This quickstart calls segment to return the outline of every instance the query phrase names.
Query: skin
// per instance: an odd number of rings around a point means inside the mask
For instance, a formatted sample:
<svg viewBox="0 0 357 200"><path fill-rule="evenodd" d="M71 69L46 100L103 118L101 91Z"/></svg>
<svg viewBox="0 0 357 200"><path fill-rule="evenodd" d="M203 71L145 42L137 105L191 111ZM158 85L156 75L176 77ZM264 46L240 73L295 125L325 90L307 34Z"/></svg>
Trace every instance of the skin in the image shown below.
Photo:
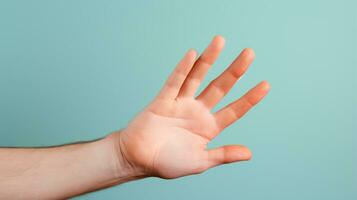
<svg viewBox="0 0 357 200"><path fill-rule="evenodd" d="M201 173L210 168L227 163L250 160L252 156L251 151L243 145L228 145L209 150L206 145L226 128L240 118L268 94L270 87L267 82L263 81L250 90L243 96L215 113L211 111L230 90L248 68L255 56L253 49L245 48L226 70L209 84L200 94L196 95L197 90L204 77L219 55L224 45L224 38L216 35L203 53L197 59L197 53L193 50L189 50L178 64L155 99L129 123L127 127L100 140L92 142L50 148L30 149L14 149L4 148L0 149L0 197L15 199L32 198L51 199L66 198L144 177L154 176L169 179Z"/></svg>

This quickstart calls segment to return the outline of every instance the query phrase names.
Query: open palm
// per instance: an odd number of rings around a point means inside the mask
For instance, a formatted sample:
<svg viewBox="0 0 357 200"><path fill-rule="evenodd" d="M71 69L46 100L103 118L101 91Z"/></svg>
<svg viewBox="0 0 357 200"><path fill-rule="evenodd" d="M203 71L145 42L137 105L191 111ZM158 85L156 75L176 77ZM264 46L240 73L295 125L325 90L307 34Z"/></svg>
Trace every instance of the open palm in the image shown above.
<svg viewBox="0 0 357 200"><path fill-rule="evenodd" d="M218 111L214 113L211 112L212 108L224 97L247 69L254 58L254 52L250 49L244 49L241 53L225 71L208 85L201 94L195 96L196 91L208 70L217 58L224 45L224 39L220 36L216 36L197 60L195 50L189 50L179 63L154 101L150 104L130 122L127 128L123 129L117 137L120 149L120 153L131 167L144 171L149 176L158 176L164 178L172 178L199 173L217 165L251 159L251 153L248 148L241 145L229 145L213 149L207 149L207 144L224 129L242 116L268 93L270 85L264 81L256 86L239 99Z"/></svg>

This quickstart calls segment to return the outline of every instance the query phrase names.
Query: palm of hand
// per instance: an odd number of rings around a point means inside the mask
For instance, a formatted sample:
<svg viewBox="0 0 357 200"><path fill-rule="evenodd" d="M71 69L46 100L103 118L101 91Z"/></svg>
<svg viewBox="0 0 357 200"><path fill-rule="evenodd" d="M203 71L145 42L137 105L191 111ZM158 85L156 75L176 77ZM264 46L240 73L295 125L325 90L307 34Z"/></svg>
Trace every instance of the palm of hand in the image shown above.
<svg viewBox="0 0 357 200"><path fill-rule="evenodd" d="M211 110L229 90L237 80L246 70L253 59L254 54L250 49L246 49L231 65L227 70L210 84L197 98L193 96L209 67L218 56L223 46L223 38L217 36L199 58L195 60L196 55L195 51L189 51L180 62L160 93L154 101L129 123L128 127L119 134L121 152L130 165L139 168L149 175L158 176L164 178L173 178L202 172L207 169L221 164L250 159L251 153L246 147L239 145L231 145L209 150L206 147L209 142L226 127L239 118L266 95L269 88L268 82L262 82L241 98L216 113L212 113Z"/></svg>
<svg viewBox="0 0 357 200"><path fill-rule="evenodd" d="M126 131L137 133L128 137L136 137L129 140L125 144L128 148L132 148L131 152L135 152L136 155L130 157L138 157L135 160L143 162L141 165L148 167L150 171L154 171L157 175L167 178L172 178L193 173L198 173L205 170L206 166L207 156L206 146L214 134L218 129L214 118L208 109L198 102L192 99L182 99L174 101L156 101L141 113L131 122Z"/></svg>

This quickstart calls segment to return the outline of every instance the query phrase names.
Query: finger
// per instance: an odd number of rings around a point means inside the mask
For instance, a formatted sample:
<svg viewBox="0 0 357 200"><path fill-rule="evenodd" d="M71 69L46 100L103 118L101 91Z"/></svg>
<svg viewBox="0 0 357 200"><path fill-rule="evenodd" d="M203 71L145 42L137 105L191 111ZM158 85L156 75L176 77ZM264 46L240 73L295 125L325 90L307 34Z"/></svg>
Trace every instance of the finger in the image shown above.
<svg viewBox="0 0 357 200"><path fill-rule="evenodd" d="M247 112L262 99L264 98L264 97L268 92L270 88L269 82L263 81L246 93L244 96L220 110L214 114L217 121L216 121L219 128L221 130L228 126L241 117Z"/></svg>
<svg viewBox="0 0 357 200"><path fill-rule="evenodd" d="M246 147L242 145L227 145L225 146L219 147L214 149L208 150L208 166L209 168L228 163L236 162L241 161L246 161L251 159L252 155L251 151Z"/></svg>
<svg viewBox="0 0 357 200"><path fill-rule="evenodd" d="M179 93L180 89L186 78L192 68L197 55L196 51L192 49L190 49L180 61L172 73L167 80L164 86L160 92L158 96L158 98L175 99Z"/></svg>
<svg viewBox="0 0 357 200"><path fill-rule="evenodd" d="M215 36L209 46L208 46L197 60L194 65L194 66L189 74L186 79L180 91L179 96L181 97L194 96L197 89L202 81L208 70L218 57L224 45L224 38L220 36Z"/></svg>
<svg viewBox="0 0 357 200"><path fill-rule="evenodd" d="M253 61L255 56L253 49L246 48L241 53L225 71L221 75L211 82L208 86L196 99L203 103L209 108L213 108L230 90L236 82L245 72Z"/></svg>

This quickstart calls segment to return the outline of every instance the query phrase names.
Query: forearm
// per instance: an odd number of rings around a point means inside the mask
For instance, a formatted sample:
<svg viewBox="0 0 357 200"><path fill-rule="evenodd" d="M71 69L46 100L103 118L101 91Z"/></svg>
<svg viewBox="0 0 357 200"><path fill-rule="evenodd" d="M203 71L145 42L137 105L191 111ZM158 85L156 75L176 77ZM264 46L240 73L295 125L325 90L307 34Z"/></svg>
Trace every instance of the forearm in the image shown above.
<svg viewBox="0 0 357 200"><path fill-rule="evenodd" d="M207 148L207 144L223 130L240 118L267 95L270 88L269 84L264 81L248 91L245 95L217 111L211 111L217 105L244 73L254 58L254 52L249 48L244 50L221 75L214 79L197 97L195 94L209 67L217 58L224 45L224 39L217 35L197 59L197 53L193 50L188 51L179 63L156 98L141 113L136 116L120 134L114 133L104 139L92 142L59 147L36 149L0 149L0 199L61 199L96 190L147 176L155 176L168 179L201 173L210 168L229 163L250 160L251 152L247 147L240 145L227 145L216 148Z"/></svg>
<svg viewBox="0 0 357 200"><path fill-rule="evenodd" d="M0 169L0 199L56 199L69 197L96 190L138 178L141 176L125 163L118 152L118 146L112 142L111 138L109 137L97 141L79 144L48 148L21 149L15 148L4 148L0 149L0 158L1 162Z"/></svg>

